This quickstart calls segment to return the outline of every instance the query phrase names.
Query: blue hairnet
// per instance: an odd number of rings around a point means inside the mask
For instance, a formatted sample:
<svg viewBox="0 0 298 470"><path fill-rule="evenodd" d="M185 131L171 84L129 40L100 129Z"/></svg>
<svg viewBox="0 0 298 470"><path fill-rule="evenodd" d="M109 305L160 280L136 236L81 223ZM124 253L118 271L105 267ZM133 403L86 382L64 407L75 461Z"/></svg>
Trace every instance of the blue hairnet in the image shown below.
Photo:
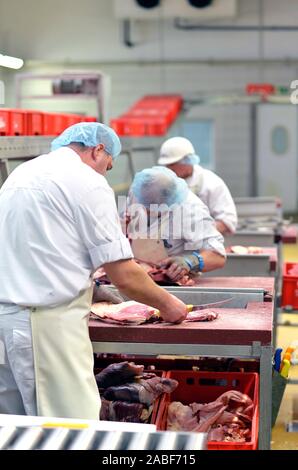
<svg viewBox="0 0 298 470"><path fill-rule="evenodd" d="M114 159L121 153L121 144L118 136L111 128L101 123L91 122L82 122L69 127L52 142L51 147L52 151L59 149L61 147L66 146L72 143L81 143L88 147L95 147L100 144L104 144L106 152L111 155Z"/></svg>
<svg viewBox="0 0 298 470"><path fill-rule="evenodd" d="M200 163L200 158L199 156L195 154L191 154L184 157L176 163L182 164L195 165Z"/></svg>
<svg viewBox="0 0 298 470"><path fill-rule="evenodd" d="M189 190L186 182L182 179L177 177L173 171L165 167L154 166L154 167L140 171L135 176L131 188L134 195L138 202L148 208L149 208L150 204L159 204L157 205L165 204L169 206L182 203L186 200Z"/></svg>

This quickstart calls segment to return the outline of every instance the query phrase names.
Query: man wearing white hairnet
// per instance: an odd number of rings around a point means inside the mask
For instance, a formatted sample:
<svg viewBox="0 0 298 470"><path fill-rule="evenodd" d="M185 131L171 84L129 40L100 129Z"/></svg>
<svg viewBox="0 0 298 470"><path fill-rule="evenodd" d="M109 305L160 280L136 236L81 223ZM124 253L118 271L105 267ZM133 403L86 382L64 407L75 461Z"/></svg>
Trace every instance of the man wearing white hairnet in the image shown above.
<svg viewBox="0 0 298 470"><path fill-rule="evenodd" d="M99 123L79 123L65 130L52 144L52 152L20 165L8 178L0 191L0 413L48 416L71 418L99 419L100 399L93 371L93 353L88 331L88 321L91 305L93 272L102 265L110 279L126 296L157 308L165 320L172 322L182 321L186 316L186 306L179 300L156 285L132 259L133 255L128 242L122 233L113 192L104 177L121 151L120 140L111 128Z"/></svg>
<svg viewBox="0 0 298 470"><path fill-rule="evenodd" d="M223 180L213 172L203 168L199 165L200 161L199 156L195 154L195 150L191 142L187 139L183 137L174 137L165 141L161 147L158 164L163 165L175 172L179 178L184 178L190 188L207 206L211 215L215 219L217 230L222 234L235 232L237 225L237 214L235 205L230 192Z"/></svg>
<svg viewBox="0 0 298 470"><path fill-rule="evenodd" d="M158 261L158 266L167 269L167 275L174 283L180 280L187 274L211 271L223 267L226 258L222 235L217 231L214 222L206 206L197 196L192 193L183 179L177 177L174 172L166 168L157 166L137 173L130 189L127 212L127 233L132 242L133 250L140 245L136 240L147 240L141 243L144 254L148 245L147 239L158 239L163 241L166 257ZM134 251L135 256L145 261L155 258L158 245L151 244L151 250L147 254L147 260L142 255L142 249L139 250L140 256Z"/></svg>

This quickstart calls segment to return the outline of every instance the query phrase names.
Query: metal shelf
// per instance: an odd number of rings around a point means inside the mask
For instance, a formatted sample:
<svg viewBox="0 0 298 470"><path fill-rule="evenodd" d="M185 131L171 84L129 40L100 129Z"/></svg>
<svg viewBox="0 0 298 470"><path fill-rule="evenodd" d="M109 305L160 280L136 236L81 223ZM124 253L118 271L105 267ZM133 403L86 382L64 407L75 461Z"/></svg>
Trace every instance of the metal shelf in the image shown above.
<svg viewBox="0 0 298 470"><path fill-rule="evenodd" d="M18 137L0 137L0 159L5 160L24 158L28 157L31 158L49 152L51 143L55 136L28 136L24 137L20 136Z"/></svg>

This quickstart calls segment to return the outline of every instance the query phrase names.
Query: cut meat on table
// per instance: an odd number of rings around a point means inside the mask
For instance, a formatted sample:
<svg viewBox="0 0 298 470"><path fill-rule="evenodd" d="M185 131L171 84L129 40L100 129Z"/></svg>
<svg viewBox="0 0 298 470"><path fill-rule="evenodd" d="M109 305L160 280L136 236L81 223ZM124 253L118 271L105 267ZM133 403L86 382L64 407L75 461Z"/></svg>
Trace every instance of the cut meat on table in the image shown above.
<svg viewBox="0 0 298 470"><path fill-rule="evenodd" d="M119 304L115 304L104 302L96 303L92 305L91 310L93 317L105 322L121 325L137 325L149 322L160 322L163 320L157 315L157 310L144 304L133 301L129 301L127 302L123 302ZM188 313L185 322L205 321L213 321L218 317L218 313L213 310L207 309L201 309L203 310L198 310Z"/></svg>
<svg viewBox="0 0 298 470"><path fill-rule="evenodd" d="M113 322L120 324L141 324L147 321L154 315L156 315L156 309L140 303L133 301L129 301L118 304L114 304L106 302L101 302L93 304L90 311L104 321Z"/></svg>
<svg viewBox="0 0 298 470"><path fill-rule="evenodd" d="M227 247L227 252L229 252L242 255L249 254L261 254L263 253L263 249L260 247L248 246L250 247L238 246L232 246L228 248Z"/></svg>

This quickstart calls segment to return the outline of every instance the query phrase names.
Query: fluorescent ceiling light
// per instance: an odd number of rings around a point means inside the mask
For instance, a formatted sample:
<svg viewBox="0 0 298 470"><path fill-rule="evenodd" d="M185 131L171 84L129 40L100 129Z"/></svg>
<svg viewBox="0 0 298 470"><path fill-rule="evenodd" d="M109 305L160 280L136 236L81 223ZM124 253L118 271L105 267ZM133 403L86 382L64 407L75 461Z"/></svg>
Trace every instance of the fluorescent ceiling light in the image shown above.
<svg viewBox="0 0 298 470"><path fill-rule="evenodd" d="M24 62L22 59L9 56L0 54L0 66L15 69L19 69L23 67L24 63Z"/></svg>

